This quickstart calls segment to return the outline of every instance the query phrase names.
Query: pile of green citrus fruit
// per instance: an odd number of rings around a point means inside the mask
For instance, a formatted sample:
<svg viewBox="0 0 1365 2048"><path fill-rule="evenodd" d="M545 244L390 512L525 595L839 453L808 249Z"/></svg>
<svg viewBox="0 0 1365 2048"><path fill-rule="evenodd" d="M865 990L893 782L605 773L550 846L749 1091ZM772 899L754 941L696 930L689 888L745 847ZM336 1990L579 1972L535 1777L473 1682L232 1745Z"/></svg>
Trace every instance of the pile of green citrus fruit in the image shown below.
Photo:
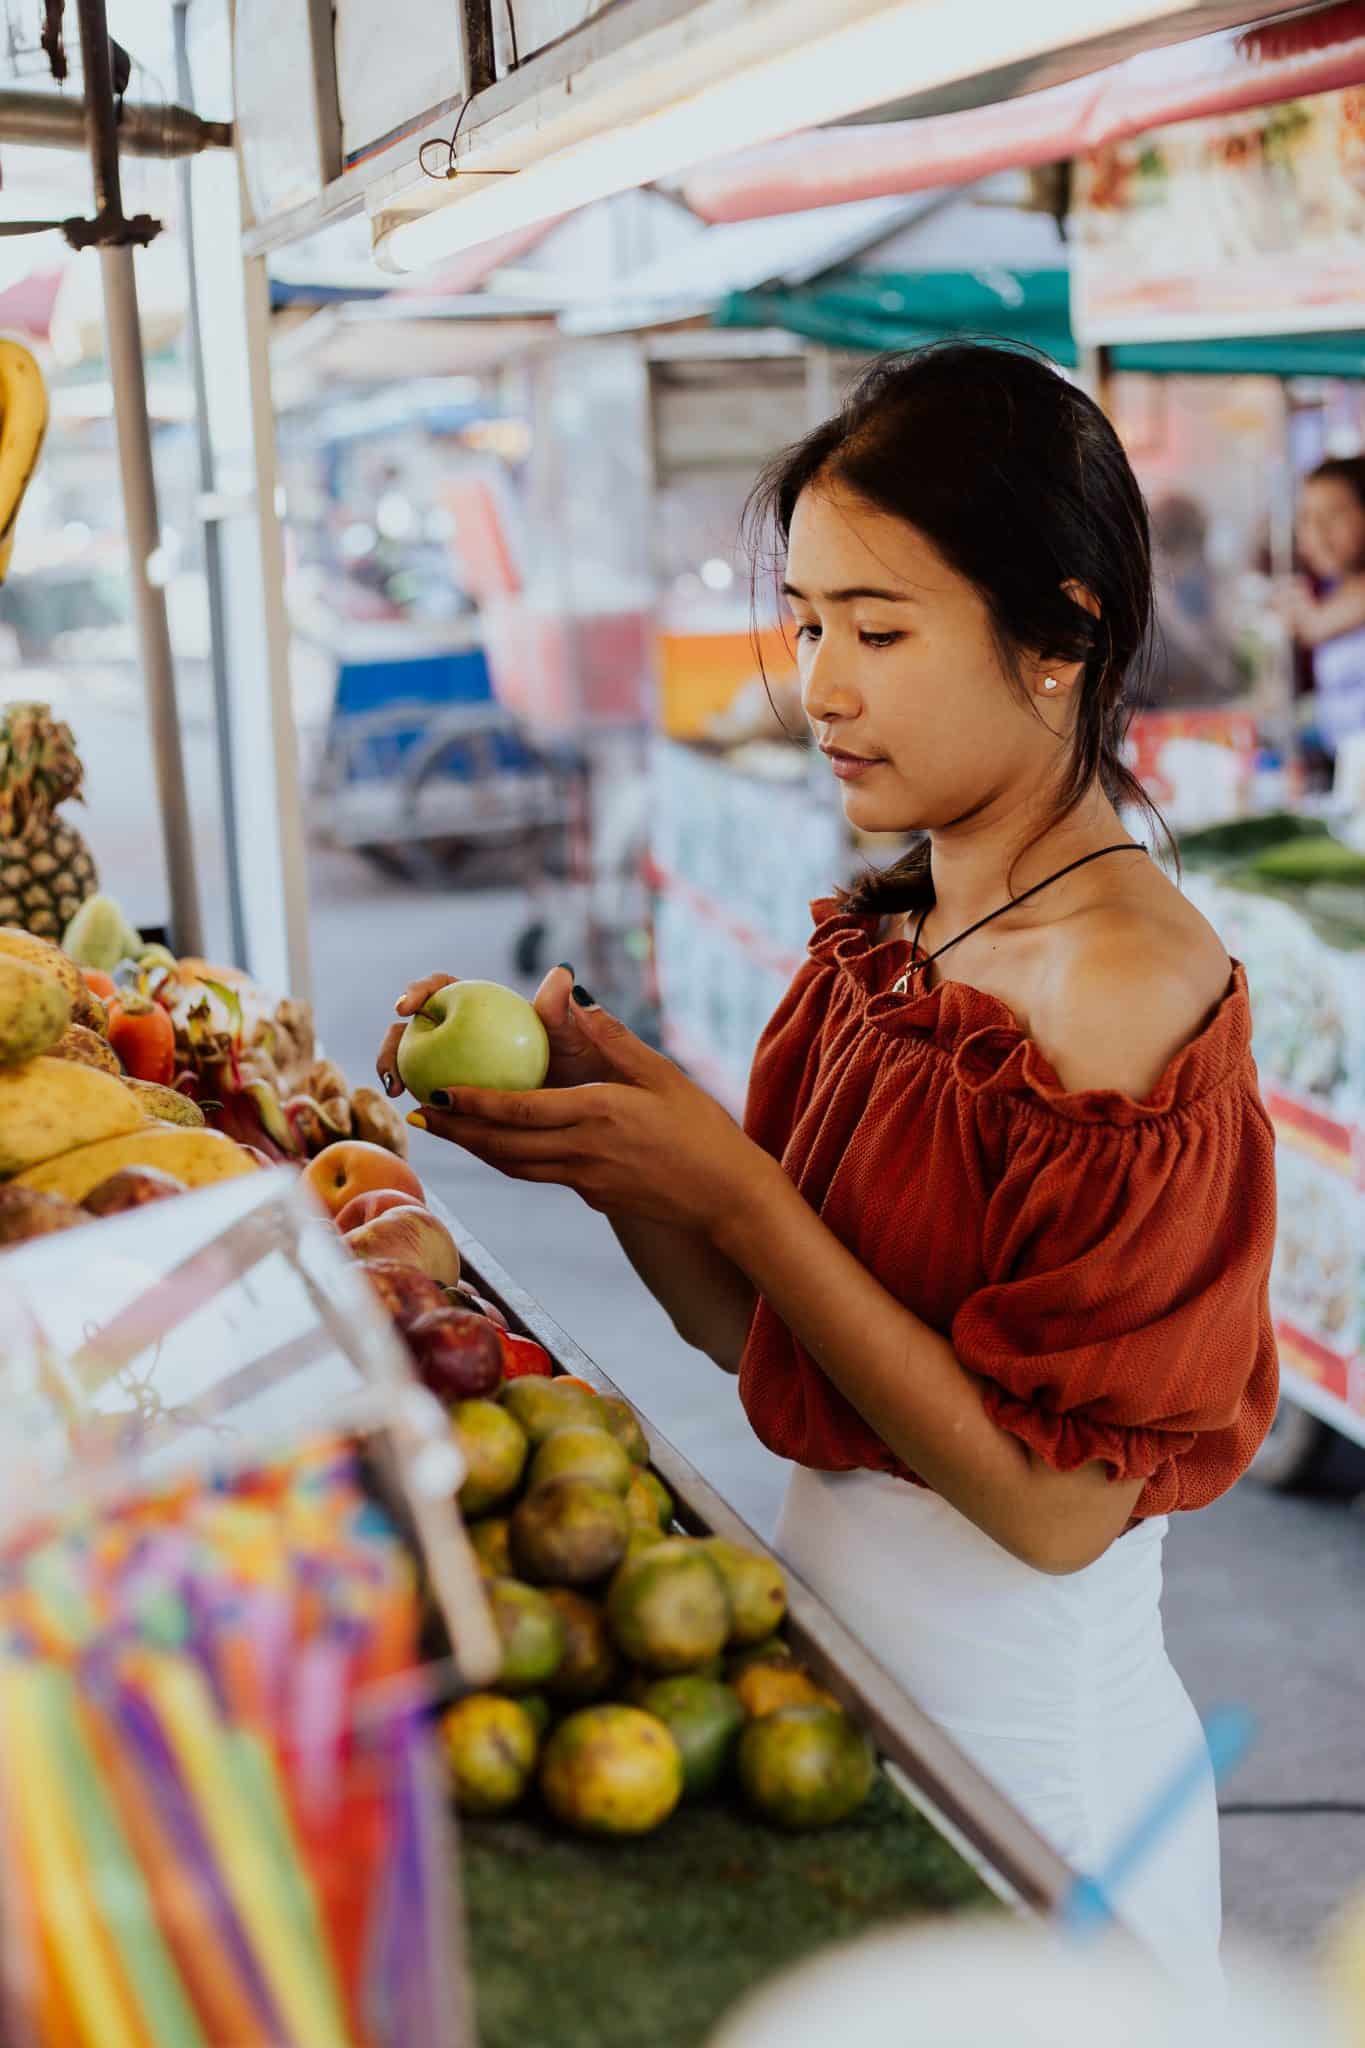
<svg viewBox="0 0 1365 2048"><path fill-rule="evenodd" d="M551 1816L582 1833L603 1836L641 1835L662 1825L680 1802L737 1791L758 1816L792 1830L832 1825L858 1810L872 1786L876 1760L869 1740L799 1664L778 1631L787 1611L783 1576L772 1560L721 1539L673 1534L673 1501L648 1464L648 1442L630 1405L576 1380L527 1377L507 1382L499 1400L468 1400L452 1411L469 1474L459 1497L504 1647L498 1689L464 1698L445 1716L444 1733L459 1806L474 1814L508 1813L536 1788Z"/></svg>

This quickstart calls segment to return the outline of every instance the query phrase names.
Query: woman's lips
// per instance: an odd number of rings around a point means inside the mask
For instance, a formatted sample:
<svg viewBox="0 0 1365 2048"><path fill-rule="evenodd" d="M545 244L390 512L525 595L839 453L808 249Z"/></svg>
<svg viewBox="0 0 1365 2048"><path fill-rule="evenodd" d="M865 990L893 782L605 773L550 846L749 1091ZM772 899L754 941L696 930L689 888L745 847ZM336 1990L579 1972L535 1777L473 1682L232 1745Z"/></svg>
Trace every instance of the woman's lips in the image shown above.
<svg viewBox="0 0 1365 2048"><path fill-rule="evenodd" d="M836 777L842 780L852 780L860 778L875 767L883 764L880 757L863 757L831 748L823 748Z"/></svg>

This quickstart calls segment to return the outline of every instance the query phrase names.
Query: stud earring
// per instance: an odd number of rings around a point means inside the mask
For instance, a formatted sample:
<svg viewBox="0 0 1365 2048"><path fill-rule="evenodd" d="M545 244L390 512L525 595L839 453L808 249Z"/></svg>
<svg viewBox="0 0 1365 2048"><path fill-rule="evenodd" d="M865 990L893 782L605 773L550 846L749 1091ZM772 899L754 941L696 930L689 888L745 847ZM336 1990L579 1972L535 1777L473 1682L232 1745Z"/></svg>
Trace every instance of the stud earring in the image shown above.
<svg viewBox="0 0 1365 2048"><path fill-rule="evenodd" d="M1043 686L1046 691L1050 692L1055 691L1058 687L1058 682L1055 677L1049 676L1044 679Z"/></svg>

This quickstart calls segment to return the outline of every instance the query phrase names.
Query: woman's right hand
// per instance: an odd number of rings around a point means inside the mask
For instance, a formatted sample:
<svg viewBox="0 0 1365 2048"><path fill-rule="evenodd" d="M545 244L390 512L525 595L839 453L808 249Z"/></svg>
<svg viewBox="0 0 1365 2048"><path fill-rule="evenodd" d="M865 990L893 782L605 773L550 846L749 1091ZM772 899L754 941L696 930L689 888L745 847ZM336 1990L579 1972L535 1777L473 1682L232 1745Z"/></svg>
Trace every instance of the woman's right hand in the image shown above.
<svg viewBox="0 0 1365 2048"><path fill-rule="evenodd" d="M547 973L533 1001L545 1027L550 1044L550 1064L545 1083L546 1088L570 1087L613 1079L613 1072L581 1031L570 997L574 976L565 963ZM397 1071L397 1051L408 1019L421 1010L432 995L458 978L437 973L411 983L395 1005L397 1020L386 1033L376 1065L385 1093L392 1098L405 1092Z"/></svg>

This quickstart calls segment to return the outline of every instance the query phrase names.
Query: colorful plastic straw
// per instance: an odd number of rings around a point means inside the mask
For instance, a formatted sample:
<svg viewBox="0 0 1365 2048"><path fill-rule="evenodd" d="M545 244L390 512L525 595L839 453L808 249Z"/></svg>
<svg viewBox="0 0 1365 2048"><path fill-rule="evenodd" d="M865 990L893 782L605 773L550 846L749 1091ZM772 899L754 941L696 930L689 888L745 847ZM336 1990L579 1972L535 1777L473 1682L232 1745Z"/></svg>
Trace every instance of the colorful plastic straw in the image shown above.
<svg viewBox="0 0 1365 2048"><path fill-rule="evenodd" d="M172 1486L95 1514L77 1510L0 1550L0 2040L25 2048L440 2048L450 2032L437 1953L445 1845L428 1812L430 1727L401 1700L419 1659L420 1591L415 1561L364 1485L362 1461L346 1441L328 1439L260 1468Z"/></svg>

